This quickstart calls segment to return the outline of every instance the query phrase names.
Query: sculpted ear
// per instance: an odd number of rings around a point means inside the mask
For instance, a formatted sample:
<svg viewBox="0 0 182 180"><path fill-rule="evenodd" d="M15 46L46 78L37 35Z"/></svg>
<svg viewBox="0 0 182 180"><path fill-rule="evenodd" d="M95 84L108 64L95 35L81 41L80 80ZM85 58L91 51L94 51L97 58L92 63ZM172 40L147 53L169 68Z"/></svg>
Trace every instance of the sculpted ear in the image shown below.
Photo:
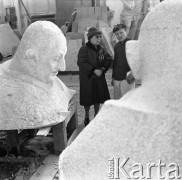
<svg viewBox="0 0 182 180"><path fill-rule="evenodd" d="M141 68L140 52L139 45L139 41L133 40L129 40L131 41L127 41L126 44L126 55L128 63L132 71L135 78L137 79L141 79L141 75L139 74L141 74L140 70L141 72L140 66Z"/></svg>
<svg viewBox="0 0 182 180"><path fill-rule="evenodd" d="M27 56L30 64L33 65L37 64L38 58L38 54L36 50L32 49L28 49L26 52L26 56Z"/></svg>

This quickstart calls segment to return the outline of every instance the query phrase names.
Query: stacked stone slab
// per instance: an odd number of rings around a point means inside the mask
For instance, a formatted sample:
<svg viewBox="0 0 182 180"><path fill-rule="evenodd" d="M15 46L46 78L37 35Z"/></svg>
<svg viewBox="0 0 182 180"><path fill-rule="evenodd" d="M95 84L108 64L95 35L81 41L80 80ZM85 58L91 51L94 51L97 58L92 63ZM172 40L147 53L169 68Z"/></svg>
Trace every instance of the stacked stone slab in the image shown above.
<svg viewBox="0 0 182 180"><path fill-rule="evenodd" d="M96 28L97 20L102 20L106 22L107 22L107 10L106 6L101 6L103 7L78 7L77 10L77 15L75 21L73 23L72 28L72 32L82 32L86 31L88 27L95 26Z"/></svg>
<svg viewBox="0 0 182 180"><path fill-rule="evenodd" d="M182 174L180 168L182 165L182 107L182 63L181 59L182 55L182 17L182 0L166 0L153 8L146 17L142 25L138 41L131 41L126 43L127 57L133 71L134 75L142 81L142 85L138 88L131 91L119 100L111 100L106 102L96 117L79 135L75 140L60 156L59 162L60 180L73 180L71 179L82 180L133 179L179 179Z"/></svg>
<svg viewBox="0 0 182 180"><path fill-rule="evenodd" d="M79 50L82 45L82 39L77 39L71 40L73 39L67 39L67 53L65 57L66 63L66 71L77 71L79 70L77 64L77 55Z"/></svg>
<svg viewBox="0 0 182 180"><path fill-rule="evenodd" d="M16 48L18 45L20 41L8 23L4 24L1 24L0 27L0 53L1 53L3 57L7 57L8 56L13 55L13 48Z"/></svg>

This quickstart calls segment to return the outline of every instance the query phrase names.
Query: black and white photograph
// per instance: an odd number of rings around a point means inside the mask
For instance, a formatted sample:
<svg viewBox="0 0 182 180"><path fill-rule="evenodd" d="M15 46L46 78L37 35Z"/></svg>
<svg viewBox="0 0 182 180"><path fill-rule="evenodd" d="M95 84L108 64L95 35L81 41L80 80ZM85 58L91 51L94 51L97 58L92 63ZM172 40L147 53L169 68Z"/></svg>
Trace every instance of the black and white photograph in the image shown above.
<svg viewBox="0 0 182 180"><path fill-rule="evenodd" d="M182 0L0 0L0 180L108 180L112 179L123 180L180 180L182 176L182 29Z"/></svg>

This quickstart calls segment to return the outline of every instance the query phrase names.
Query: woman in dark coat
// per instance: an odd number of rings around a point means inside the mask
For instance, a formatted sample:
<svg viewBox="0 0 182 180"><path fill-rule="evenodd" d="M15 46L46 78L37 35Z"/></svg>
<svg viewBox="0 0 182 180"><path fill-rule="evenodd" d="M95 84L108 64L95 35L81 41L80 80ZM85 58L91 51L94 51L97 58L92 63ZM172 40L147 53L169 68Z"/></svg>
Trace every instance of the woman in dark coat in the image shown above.
<svg viewBox="0 0 182 180"><path fill-rule="evenodd" d="M95 115L98 113L99 109L101 103L103 103L110 98L109 92L106 81L105 76L106 71L108 70L111 64L111 56L106 53L103 48L99 45L101 41L101 31L98 31L97 28L93 27L88 30L88 42L80 48L78 55L78 61L77 63L79 67L80 89L80 105L84 106L85 112L85 118L84 122L85 126L89 123L89 114L90 106L94 104Z"/></svg>

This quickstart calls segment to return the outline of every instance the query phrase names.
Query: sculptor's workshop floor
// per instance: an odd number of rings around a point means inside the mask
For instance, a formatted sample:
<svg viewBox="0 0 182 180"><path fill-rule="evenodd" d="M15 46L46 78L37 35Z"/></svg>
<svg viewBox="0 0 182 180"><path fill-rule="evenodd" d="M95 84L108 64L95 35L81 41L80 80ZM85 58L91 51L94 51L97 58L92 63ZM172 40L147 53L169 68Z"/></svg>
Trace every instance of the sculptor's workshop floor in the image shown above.
<svg viewBox="0 0 182 180"><path fill-rule="evenodd" d="M30 179L31 180L58 180L59 176L58 169L58 156L53 155L49 154L44 160L42 164L36 171ZM79 124L78 131L74 134L76 134L75 137L81 131L84 129L83 121L84 119L84 110L82 106L80 106L79 101L79 78L78 74L70 75L72 74L67 75L63 74L65 75L59 75L59 77L66 85L68 87L72 89L76 90L77 111L78 115L78 126ZM107 83L108 85L111 97L112 99L113 97L113 86L111 86L111 76L112 72L110 69L106 74ZM90 114L90 119L92 120L94 117L94 111L93 107L91 107ZM68 143L69 146L70 142L70 140ZM20 179L15 179L18 180Z"/></svg>

